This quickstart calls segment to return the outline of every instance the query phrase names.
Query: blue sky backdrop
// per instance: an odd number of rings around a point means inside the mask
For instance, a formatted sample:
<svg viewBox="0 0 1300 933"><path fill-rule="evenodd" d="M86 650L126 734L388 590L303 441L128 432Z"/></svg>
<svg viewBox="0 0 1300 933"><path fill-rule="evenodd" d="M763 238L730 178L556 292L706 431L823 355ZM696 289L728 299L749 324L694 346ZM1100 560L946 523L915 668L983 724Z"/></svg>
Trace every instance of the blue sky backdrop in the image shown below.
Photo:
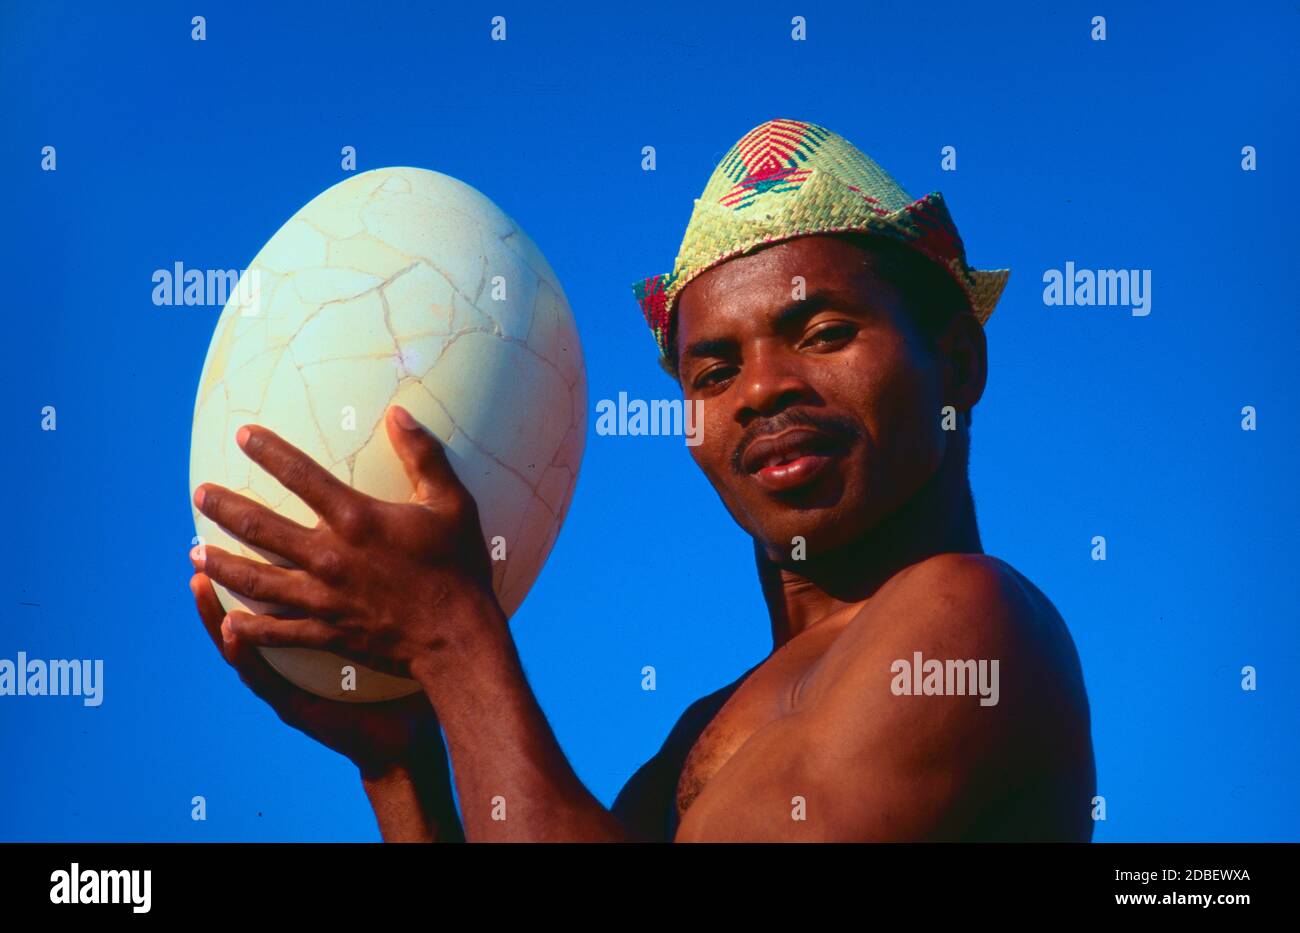
<svg viewBox="0 0 1300 933"><path fill-rule="evenodd" d="M1059 607L1078 644L1091 700L1099 786L1109 806L1097 840L1298 840L1297 598L1295 213L1298 13L1295 4L717 4L578 5L324 4L209 4L5 4L0 10L0 168L7 179L0 257L4 272L2 512L5 519L0 655L105 659L105 703L91 710L72 698L0 697L0 840L376 840L379 835L352 765L285 726L237 681L200 629L189 593L188 442L197 380L219 307L154 307L151 274L160 267L243 268L292 212L342 178L340 148L356 146L359 170L399 164L435 169L474 184L523 226L548 257L570 298L588 361L590 398L675 398L629 290L634 278L669 270L691 209L717 159L746 131L772 117L813 120L843 135L886 167L914 197L942 190L977 266L1013 270L989 329L990 380L973 425L972 481L985 547L1032 578ZM771 640L748 545L676 437L596 437L593 419L572 511L546 568L513 623L531 682L581 778L607 804L687 705L762 659ZM1044 306L1042 273L1072 260L1081 268L1152 269L1152 311ZM507 15L508 41L489 42L489 19ZM808 41L790 41L792 14L808 18ZM1091 16L1108 16L1106 42L1089 40ZM43 405L57 406L58 431L39 430ZM1108 561L1090 560L1092 536L1108 538ZM1257 406L1258 431L1241 431L1242 406ZM207 16L207 41L190 40L193 14ZM957 172L940 171L941 147L957 148ZM1242 666L1258 668L1258 691L1240 689ZM44 145L57 147L57 172L39 170ZM207 797L207 822L190 820L193 795ZM657 667L658 691L641 690L640 669ZM657 147L658 171L640 170L644 145ZM1244 145L1257 147L1258 171L1241 171Z"/></svg>

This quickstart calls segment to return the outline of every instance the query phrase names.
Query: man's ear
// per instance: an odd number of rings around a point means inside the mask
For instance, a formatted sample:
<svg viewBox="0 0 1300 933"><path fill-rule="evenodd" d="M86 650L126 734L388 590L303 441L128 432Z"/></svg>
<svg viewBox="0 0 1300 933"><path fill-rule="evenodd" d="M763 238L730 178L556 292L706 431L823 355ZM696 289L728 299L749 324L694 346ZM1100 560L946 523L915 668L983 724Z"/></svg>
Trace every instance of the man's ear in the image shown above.
<svg viewBox="0 0 1300 933"><path fill-rule="evenodd" d="M953 405L958 411L969 412L981 399L987 381L987 346L984 328L971 313L961 313L954 316L937 341L937 349L944 368L944 403Z"/></svg>

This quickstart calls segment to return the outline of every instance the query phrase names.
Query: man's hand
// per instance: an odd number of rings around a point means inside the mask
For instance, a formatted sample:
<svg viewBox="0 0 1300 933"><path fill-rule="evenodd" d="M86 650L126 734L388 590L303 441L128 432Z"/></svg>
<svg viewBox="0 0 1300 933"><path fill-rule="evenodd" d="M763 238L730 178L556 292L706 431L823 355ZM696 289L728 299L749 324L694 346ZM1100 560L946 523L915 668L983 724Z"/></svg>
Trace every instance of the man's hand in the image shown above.
<svg viewBox="0 0 1300 933"><path fill-rule="evenodd" d="M207 544L196 567L227 588L250 599L292 607L302 615L295 618L230 612L223 629L236 639L262 645L316 648L343 654L373 668L400 676L413 676L413 663L427 671L446 655L467 648L483 627L508 638L505 618L492 591L490 563L473 498L457 478L439 441L400 407L391 408L385 421L390 440L414 488L409 504L384 502L354 490L269 430L252 425L241 428L236 438L244 453L310 506L321 518L316 527L309 529L219 485L203 484L195 493L196 506L246 544L284 557L296 566L280 567L241 557Z"/></svg>
<svg viewBox="0 0 1300 933"><path fill-rule="evenodd" d="M282 721L353 761L365 775L378 775L410 762L417 752L435 743L441 750L442 742L434 712L422 693L382 703L364 704L327 700L294 686L270 666L253 645L237 637L223 639L222 622L225 613L208 577L200 573L193 575L190 585L203 625L223 657L255 695L269 704Z"/></svg>
<svg viewBox="0 0 1300 933"><path fill-rule="evenodd" d="M204 627L227 663L233 667L247 686L273 709L282 721L348 758L358 767L367 793L376 812L384 839L395 841L463 841L463 833L451 795L451 783L446 749L432 708L423 693L375 704L353 704L322 699L294 686L273 670L253 646L237 638L224 639L222 631L223 609L209 579L201 573L193 575L190 586Z"/></svg>
<svg viewBox="0 0 1300 933"><path fill-rule="evenodd" d="M491 566L473 498L456 477L439 442L397 407L385 419L389 437L415 490L407 505L380 501L353 490L270 431L249 425L236 436L243 451L321 516L317 527L308 529L224 488L206 484L195 491L197 508L247 544L283 557L296 566L280 567L242 558L208 545L201 571L248 599L293 607L281 616L228 613L222 633L239 643L324 649L356 659L376 669L417 679L436 711L454 764L465 837L471 840L612 841L629 839L628 831L582 785L561 750L526 680L506 620L491 587ZM411 793L399 784L391 796L399 813L409 813ZM509 802L509 820L496 816L501 801ZM382 828L389 807L375 802Z"/></svg>

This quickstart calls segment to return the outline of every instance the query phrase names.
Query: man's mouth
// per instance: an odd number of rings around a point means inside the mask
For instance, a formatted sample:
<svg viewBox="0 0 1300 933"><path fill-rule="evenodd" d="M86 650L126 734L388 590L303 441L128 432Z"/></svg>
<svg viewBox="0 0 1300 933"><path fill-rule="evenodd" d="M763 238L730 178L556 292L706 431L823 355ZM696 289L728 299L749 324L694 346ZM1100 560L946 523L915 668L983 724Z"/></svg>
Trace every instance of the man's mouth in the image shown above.
<svg viewBox="0 0 1300 933"><path fill-rule="evenodd" d="M750 444L743 454L742 463L744 470L768 490L775 492L787 491L807 484L820 477L831 463L846 451L843 442L827 435L805 428L797 428L769 437L761 438Z"/></svg>

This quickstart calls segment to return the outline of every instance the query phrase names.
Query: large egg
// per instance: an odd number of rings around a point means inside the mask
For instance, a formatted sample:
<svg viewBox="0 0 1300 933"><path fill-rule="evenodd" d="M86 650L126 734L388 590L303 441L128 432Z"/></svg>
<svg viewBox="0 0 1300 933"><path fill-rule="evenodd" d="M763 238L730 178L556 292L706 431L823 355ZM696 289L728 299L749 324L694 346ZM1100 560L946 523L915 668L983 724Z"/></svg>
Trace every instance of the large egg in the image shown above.
<svg viewBox="0 0 1300 933"><path fill-rule="evenodd" d="M276 432L351 486L381 500L406 503L413 491L380 422L389 404L400 404L440 438L459 477L478 503L486 543L496 545L492 584L507 616L520 605L548 556L570 502L584 446L586 395L584 363L572 314L556 274L530 238L488 198L469 185L436 171L389 167L354 176L324 191L289 219L259 252L221 314L204 365L195 406L190 467L190 494L205 481L228 487L310 528L319 519L308 507L242 453L234 439L239 426L255 422ZM415 692L416 682L378 672L328 652L294 648L261 649L270 664L290 681L320 696L347 701L380 701ZM195 510L199 540L258 560L279 558L252 550ZM258 612L276 608L245 601L218 586L223 606Z"/></svg>

